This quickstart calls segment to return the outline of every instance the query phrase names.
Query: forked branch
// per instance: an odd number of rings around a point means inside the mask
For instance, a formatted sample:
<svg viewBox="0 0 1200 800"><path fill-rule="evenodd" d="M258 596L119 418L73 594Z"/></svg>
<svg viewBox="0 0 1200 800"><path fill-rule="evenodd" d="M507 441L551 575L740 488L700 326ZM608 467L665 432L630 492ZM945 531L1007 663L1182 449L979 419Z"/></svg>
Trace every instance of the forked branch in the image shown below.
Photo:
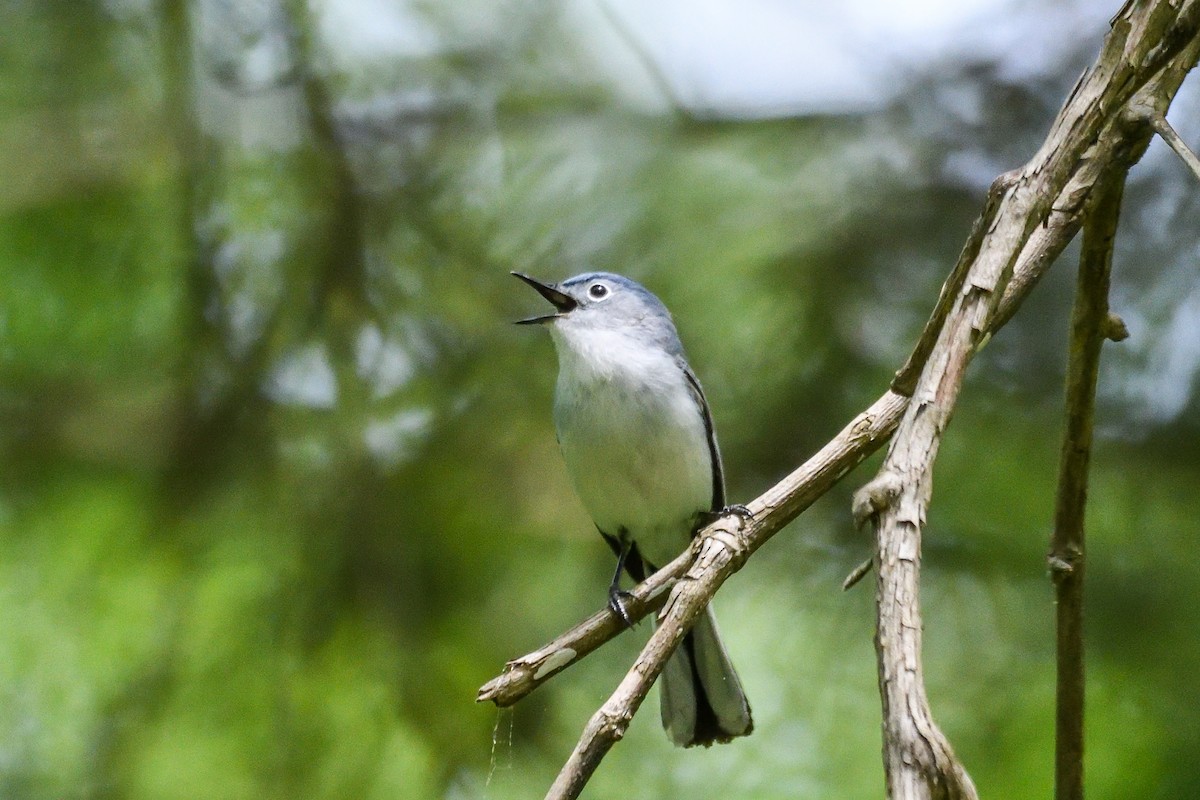
<svg viewBox="0 0 1200 800"><path fill-rule="evenodd" d="M1169 62L1197 40L1199 3L1127 3L1118 15L1097 62L1079 81L1037 155L1015 176L995 212L994 222L967 268L938 332L878 476L861 491L856 507L872 510L877 533L877 653L884 718L884 757L889 797L910 799L977 798L975 786L932 716L924 685L922 661L922 618L919 599L922 534L932 490L932 467L952 414L971 358L986 341L998 315L997 306L1015 272L1021 254L1055 198L1062 198L1082 160L1096 162L1106 128L1123 126L1126 115L1113 119L1114 109L1123 112L1138 98L1135 94L1162 73ZM1144 150L1144 132L1137 148L1100 161L1103 176L1123 173L1131 158ZM1069 207L1095 204L1094 178L1078 196L1065 198ZM1165 90L1166 77L1154 85Z"/></svg>
<svg viewBox="0 0 1200 800"><path fill-rule="evenodd" d="M1005 322L1078 230L1098 179L1112 171L1127 169L1144 151L1152 131L1145 107L1164 111L1196 57L1200 0L1129 2L1116 19L1097 64L1081 78L1037 155L1023 169L999 178L912 356L888 391L800 468L748 505L755 518L739 530L723 519L701 532L691 550L637 588L629 612L636 620L655 608L667 586L675 583L656 632L612 696L592 718L547 798L576 798L606 752L618 741L674 647L721 585L762 544L828 490L900 428L883 469L857 506L876 522L878 537L878 652L885 721L885 755L890 797L975 797L974 788L930 715L920 670L920 610L918 601L920 537L930 492L930 469L971 356ZM622 631L609 612L600 612L539 650L510 663L503 674L480 689L479 699L510 706L552 676Z"/></svg>

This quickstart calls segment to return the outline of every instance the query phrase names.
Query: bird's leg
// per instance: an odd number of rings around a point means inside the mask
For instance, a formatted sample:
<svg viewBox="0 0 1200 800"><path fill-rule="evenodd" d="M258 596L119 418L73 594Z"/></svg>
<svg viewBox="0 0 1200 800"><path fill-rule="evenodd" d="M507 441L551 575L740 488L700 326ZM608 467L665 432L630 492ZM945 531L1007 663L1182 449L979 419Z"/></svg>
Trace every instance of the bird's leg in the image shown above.
<svg viewBox="0 0 1200 800"><path fill-rule="evenodd" d="M618 554L617 563L608 591L608 607L624 622L627 627L632 628L634 624L624 607L624 599L631 596L630 592L620 589L620 583L621 577L624 570L626 561L632 548L632 541L622 537Z"/></svg>

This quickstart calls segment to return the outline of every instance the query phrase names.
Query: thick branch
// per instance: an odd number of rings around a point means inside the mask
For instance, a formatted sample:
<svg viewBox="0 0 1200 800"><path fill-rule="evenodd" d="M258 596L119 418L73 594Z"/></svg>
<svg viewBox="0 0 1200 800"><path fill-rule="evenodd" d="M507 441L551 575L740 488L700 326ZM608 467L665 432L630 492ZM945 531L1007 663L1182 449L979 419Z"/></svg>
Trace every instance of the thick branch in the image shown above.
<svg viewBox="0 0 1200 800"><path fill-rule="evenodd" d="M1050 199L1060 198L1085 155L1095 162L1101 133L1111 121L1112 110L1122 108L1171 59L1194 40L1200 25L1200 2L1170 6L1167 2L1129 3L1116 18L1096 65L1080 80L1039 152L1012 181L946 315L878 476L859 495L883 499L855 505L878 508L877 654L884 715L884 755L890 798L975 798L975 787L932 717L924 687L922 664L922 624L919 600L921 536L932 491L932 467L971 358L984 343L1017 262L1037 225L1050 211ZM1068 209L1087 197L1066 197ZM1104 160L1101 169L1119 168Z"/></svg>
<svg viewBox="0 0 1200 800"><path fill-rule="evenodd" d="M1109 328L1108 298L1112 253L1126 173L1115 171L1096 188L1096 201L1085 224L1071 328L1066 390L1066 414L1060 464L1054 531L1048 560L1056 591L1057 613L1056 762L1056 800L1083 800L1084 655L1083 637L1084 522L1100 350Z"/></svg>

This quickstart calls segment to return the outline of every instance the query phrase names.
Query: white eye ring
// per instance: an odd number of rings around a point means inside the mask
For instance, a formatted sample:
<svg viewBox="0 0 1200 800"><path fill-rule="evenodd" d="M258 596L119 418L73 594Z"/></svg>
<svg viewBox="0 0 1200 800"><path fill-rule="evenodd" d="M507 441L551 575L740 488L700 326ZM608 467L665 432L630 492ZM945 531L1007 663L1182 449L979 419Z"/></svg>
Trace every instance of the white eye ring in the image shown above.
<svg viewBox="0 0 1200 800"><path fill-rule="evenodd" d="M597 282L591 285L588 290L588 295L595 300L601 300L605 298L609 295L609 289L605 284Z"/></svg>

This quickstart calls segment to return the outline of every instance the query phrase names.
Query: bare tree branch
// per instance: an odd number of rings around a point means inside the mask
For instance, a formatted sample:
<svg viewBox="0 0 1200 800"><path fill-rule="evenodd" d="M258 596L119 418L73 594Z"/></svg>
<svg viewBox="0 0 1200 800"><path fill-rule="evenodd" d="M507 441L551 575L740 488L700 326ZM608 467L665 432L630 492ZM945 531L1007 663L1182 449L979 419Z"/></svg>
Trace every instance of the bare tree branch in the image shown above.
<svg viewBox="0 0 1200 800"><path fill-rule="evenodd" d="M1200 160L1186 144L1170 124L1164 115L1158 113L1150 118L1155 130L1175 152L1196 177L1200 179Z"/></svg>
<svg viewBox="0 0 1200 800"><path fill-rule="evenodd" d="M926 363L953 304L960 291L968 269L978 256L981 245L993 226L1002 199L1015 180L1017 173L1009 172L1001 175L994 180L986 198L984 210L974 223L970 234L957 262L943 285L934 308L909 358L893 379L891 389L896 392L911 397L917 380Z"/></svg>
<svg viewBox="0 0 1200 800"><path fill-rule="evenodd" d="M1048 561L1056 592L1057 640L1056 733L1056 800L1083 800L1084 686L1083 618L1084 522L1100 351L1109 326L1108 297L1112 255L1126 174L1115 170L1096 186L1096 201L1085 222L1072 321L1066 386L1065 419L1053 536Z"/></svg>
<svg viewBox="0 0 1200 800"><path fill-rule="evenodd" d="M834 439L793 473L749 505L756 513L755 522L742 534L751 540L751 551L791 521L888 439L907 404L906 398L891 390L846 426ZM1022 252L1004 296L988 327L989 334L1003 326L1019 308L1021 302L1078 231L1083 212L1083 200L1101 173L1117 158L1130 165L1139 159L1150 137L1147 128L1116 119L1109 121L1091 157L1079 165L1047 215L1035 229ZM480 688L477 699L504 707L512 705L553 676L626 629L606 607L544 646L507 664L504 672ZM684 574L695 555L689 550L635 588L626 609L635 622L666 602L661 592ZM1131 105L1140 107L1149 104L1165 107L1183 79L1185 67L1167 71L1140 92ZM1003 175L993 187L987 206L993 207L1006 183ZM990 218L986 209L974 231L981 232L988 228L981 221ZM1175 59L1179 63L1194 63L1195 55L1187 54ZM925 363L914 355L906 363L921 366ZM911 369L907 365L898 372L899 376Z"/></svg>
<svg viewBox="0 0 1200 800"><path fill-rule="evenodd" d="M1152 1L1128 3L1116 20L1096 66L1081 78L1037 156L1022 170L1004 175L994 183L984 210L909 361L898 373L893 388L913 391L914 403L899 391L889 390L795 472L748 505L755 518L739 530L723 519L701 531L691 550L637 588L629 610L635 620L654 608L664 588L677 580L657 630L613 695L592 717L547 798L576 798L604 755L619 740L672 650L720 586L753 552L886 441L899 424L905 437L894 442L884 469L856 498L856 514L877 520L880 573L878 583L880 680L885 712L885 751L890 797L975 797L973 786L930 715L920 672L920 612L918 603L920 534L930 490L929 471L971 355L1007 320L1078 229L1096 182L1109 170L1126 168L1142 156L1151 133L1145 109L1165 109L1196 57L1196 33L1200 28L1200 0L1185 0L1177 6ZM553 675L622 630L610 612L601 612L534 653L509 663L505 673L481 688L479 698L509 706ZM1119 114L1127 106L1137 113Z"/></svg>
<svg viewBox="0 0 1200 800"><path fill-rule="evenodd" d="M919 599L921 537L932 492L932 466L952 414L970 359L987 340L996 310L1033 231L1051 209L1050 201L1061 196L1084 157L1095 162L1101 134L1115 110L1123 109L1164 65L1195 40L1200 26L1200 2L1170 6L1169 2L1129 2L1114 20L1097 63L1080 79L1039 151L1006 188L989 229L967 269L914 388L913 399L906 410L879 473L858 495L855 509L872 511L878 536L877 627L876 645L884 716L884 752L889 798L976 798L977 794L971 779L933 719L924 686L922 662L922 620ZM1077 198L1067 196L1067 207L1092 200L1086 191Z"/></svg>
<svg viewBox="0 0 1200 800"><path fill-rule="evenodd" d="M736 528L741 519L733 515L708 526L698 540L698 553L694 562L672 591L655 632L617 689L588 722L578 743L546 796L547 800L577 797L608 751L623 735L654 681L691 626L691 622L701 613L726 577L738 569L749 555L748 542Z"/></svg>
<svg viewBox="0 0 1200 800"><path fill-rule="evenodd" d="M752 552L811 505L890 438L909 399L891 389L851 421L829 443L783 480L748 505L755 519L743 533ZM490 701L501 707L511 706L558 673L627 629L607 606L541 648L507 663L504 671L480 688L476 702ZM1076 200L1073 205L1058 205L1031 238L1022 255L989 333L1009 320L1024 299L1078 230L1081 208ZM625 610L635 623L665 603L663 591L684 575L698 552L695 545L633 589ZM1096 179L1097 169L1080 169L1062 195L1074 198ZM1113 130L1107 152L1131 148L1131 136ZM991 206L1006 183L998 178L987 206ZM914 352L905 363L923 365ZM973 226L976 232L987 230L981 219Z"/></svg>
<svg viewBox="0 0 1200 800"><path fill-rule="evenodd" d="M627 625L610 609L606 607L537 650L507 663L504 671L479 689L476 702L492 701L498 707L510 707L551 677L584 657L625 630ZM694 560L695 554L689 548L667 565L638 585L624 599L624 608L630 620L636 622L665 603L667 598L666 590L685 572Z"/></svg>
<svg viewBox="0 0 1200 800"><path fill-rule="evenodd" d="M738 549L752 552L820 497L887 440L899 419L908 399L888 391L870 407L860 414L823 448L790 475L748 505L754 517L738 535ZM477 701L491 701L500 707L512 705L550 677L625 630L624 624L606 608L532 653L509 662L503 673L490 681L479 690ZM625 610L634 622L665 602L663 591L685 575L702 549L705 536L725 528L719 520L700 534L690 549L635 588Z"/></svg>

